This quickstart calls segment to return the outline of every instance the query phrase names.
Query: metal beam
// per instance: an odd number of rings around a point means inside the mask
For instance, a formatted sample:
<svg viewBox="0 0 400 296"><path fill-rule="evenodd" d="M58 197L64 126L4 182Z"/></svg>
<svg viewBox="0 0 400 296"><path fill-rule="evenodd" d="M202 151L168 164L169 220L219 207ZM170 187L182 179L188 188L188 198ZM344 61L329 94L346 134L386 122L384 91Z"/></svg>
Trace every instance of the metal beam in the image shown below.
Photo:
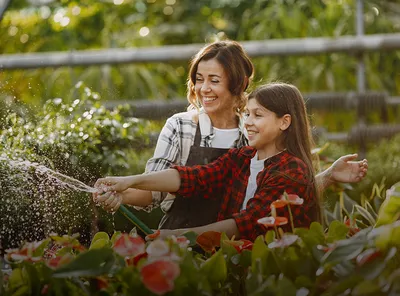
<svg viewBox="0 0 400 296"><path fill-rule="evenodd" d="M305 101L309 110L353 110L358 107L358 103L362 100L364 110L382 110L382 108L386 108L390 105L393 106L400 105L400 97L389 97L387 93L383 92L368 91L364 93L348 92L325 92L304 94ZM164 119L176 113L185 111L188 105L186 98L179 98L171 100L161 100L163 99L153 100L146 99L138 100L125 100L103 101L103 103L107 108L111 109L119 105L130 105L126 115L144 119L157 120Z"/></svg>
<svg viewBox="0 0 400 296"><path fill-rule="evenodd" d="M127 48L76 51L62 52L49 52L18 54L12 54L0 55L0 70L11 69L26 69L68 66L72 67L81 66L112 64L169 62L178 61L187 61L205 44L192 44L190 45L174 45L159 47ZM257 41L245 41L241 42L247 52L251 57L272 56L299 56L323 54L338 52L353 54L363 52L376 51L395 50L400 49L400 33L384 34L357 36L348 36L316 38L288 39L280 39Z"/></svg>

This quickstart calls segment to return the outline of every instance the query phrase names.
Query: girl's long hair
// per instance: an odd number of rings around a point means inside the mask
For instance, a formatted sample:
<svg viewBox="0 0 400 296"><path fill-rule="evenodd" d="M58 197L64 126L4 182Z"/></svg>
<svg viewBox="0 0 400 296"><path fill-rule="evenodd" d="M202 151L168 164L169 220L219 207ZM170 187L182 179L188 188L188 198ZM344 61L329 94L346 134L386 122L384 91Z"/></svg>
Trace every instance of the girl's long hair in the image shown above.
<svg viewBox="0 0 400 296"><path fill-rule="evenodd" d="M314 142L312 136L305 103L300 91L293 85L285 83L270 83L257 88L249 95L249 99L256 99L260 105L273 112L279 117L289 114L291 115L291 123L289 127L283 131L281 142L282 146L290 153L303 161L308 168L309 182L308 190L313 190L316 198L317 213L316 217L317 221L322 222L322 212L319 189L315 181L315 169L318 159L312 155L311 151L314 146Z"/></svg>
<svg viewBox="0 0 400 296"><path fill-rule="evenodd" d="M190 104L188 109L199 108L201 107L195 93L196 73L197 73L198 65L201 61L207 61L215 58L223 68L228 80L228 88L232 95L236 98L236 102L234 104L234 110L238 115L242 114L245 110L247 99L245 92L249 85L253 77L254 67L250 59L242 47L238 42L229 40L217 41L207 45L200 50L193 58L190 63L187 85L187 98Z"/></svg>

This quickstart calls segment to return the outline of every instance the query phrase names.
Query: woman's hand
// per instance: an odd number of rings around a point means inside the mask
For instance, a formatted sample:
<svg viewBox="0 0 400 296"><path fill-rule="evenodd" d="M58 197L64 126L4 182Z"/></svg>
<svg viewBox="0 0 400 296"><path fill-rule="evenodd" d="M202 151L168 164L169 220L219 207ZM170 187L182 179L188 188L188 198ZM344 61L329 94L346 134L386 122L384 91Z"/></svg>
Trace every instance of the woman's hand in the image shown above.
<svg viewBox="0 0 400 296"><path fill-rule="evenodd" d="M330 168L329 167L330 172L329 176L332 182L353 183L359 182L366 176L368 168L368 163L366 159L359 161L354 161L358 155L356 154L352 154L350 155L346 155L341 157L334 162Z"/></svg>
<svg viewBox="0 0 400 296"><path fill-rule="evenodd" d="M95 184L94 187L99 190L100 194L102 192L110 192L114 191L116 192L120 192L124 191L129 188L134 184L134 177L136 176L125 176L123 177L107 177L98 179Z"/></svg>
<svg viewBox="0 0 400 296"><path fill-rule="evenodd" d="M122 193L114 192L107 192L102 194L98 193L93 193L93 200L96 204L101 206L107 211L113 213L117 211L122 203Z"/></svg>

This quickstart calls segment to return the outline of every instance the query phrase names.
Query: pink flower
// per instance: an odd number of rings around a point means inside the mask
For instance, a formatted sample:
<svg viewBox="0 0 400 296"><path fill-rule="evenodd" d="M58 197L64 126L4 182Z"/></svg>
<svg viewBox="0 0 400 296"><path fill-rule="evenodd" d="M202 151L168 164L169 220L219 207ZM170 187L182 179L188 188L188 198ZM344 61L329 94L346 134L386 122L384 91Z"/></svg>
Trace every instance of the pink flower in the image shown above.
<svg viewBox="0 0 400 296"><path fill-rule="evenodd" d="M114 251L123 257L130 256L134 257L140 254L145 253L145 244L144 240L140 237L134 237L130 236L127 234L122 234L115 242L113 246Z"/></svg>
<svg viewBox="0 0 400 296"><path fill-rule="evenodd" d="M295 243L299 237L296 235L289 234L285 234L282 238L273 242L272 242L269 244L268 245L269 248L282 248L287 247Z"/></svg>
<svg viewBox="0 0 400 296"><path fill-rule="evenodd" d="M178 264L172 261L158 260L160 261L155 261L142 267L140 271L142 280L147 289L154 293L158 295L162 295L173 290L174 288L174 280L179 276L180 272L180 268Z"/></svg>

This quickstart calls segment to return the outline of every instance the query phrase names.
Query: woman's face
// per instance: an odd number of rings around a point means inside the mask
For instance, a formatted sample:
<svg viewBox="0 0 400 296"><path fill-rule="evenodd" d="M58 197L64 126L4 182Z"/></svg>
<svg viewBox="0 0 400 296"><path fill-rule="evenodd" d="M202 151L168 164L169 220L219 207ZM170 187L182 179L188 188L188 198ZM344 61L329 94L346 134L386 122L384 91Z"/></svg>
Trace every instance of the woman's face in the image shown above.
<svg viewBox="0 0 400 296"><path fill-rule="evenodd" d="M201 61L198 65L196 76L195 89L196 95L207 113L210 117L217 116L230 112L234 113L233 108L235 100L228 87L229 82L226 74L220 63L215 59L209 59L211 60Z"/></svg>

